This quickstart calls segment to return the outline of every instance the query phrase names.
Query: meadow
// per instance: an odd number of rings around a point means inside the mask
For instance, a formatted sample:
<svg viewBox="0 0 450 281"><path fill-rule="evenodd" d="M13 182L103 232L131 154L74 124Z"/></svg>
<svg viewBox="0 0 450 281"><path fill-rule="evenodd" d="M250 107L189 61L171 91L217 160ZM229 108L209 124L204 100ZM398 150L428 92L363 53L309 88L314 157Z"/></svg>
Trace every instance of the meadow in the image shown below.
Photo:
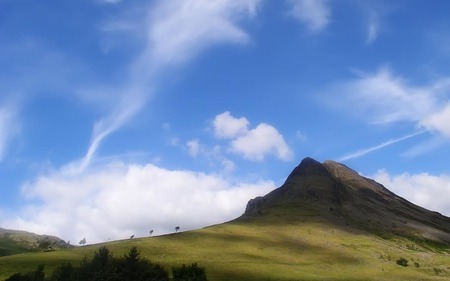
<svg viewBox="0 0 450 281"><path fill-rule="evenodd" d="M209 280L214 281L243 280L249 281L256 280L411 280L448 280L450 276L450 252L448 248L436 247L425 247L421 244L401 237L384 238L362 230L334 226L324 221L318 216L303 214L298 217L289 217L276 215L256 217L249 220L238 220L197 230L155 237L136 238L49 252L36 252L17 254L0 258L0 281L17 272L33 271L39 264L45 264L46 272L51 272L53 268L65 261L69 261L76 266L84 256L91 256L101 246L106 246L116 255L123 255L133 246L137 247L142 256L161 265L169 271L172 267L195 262L205 268ZM409 266L402 266L396 263L401 258L406 259Z"/></svg>

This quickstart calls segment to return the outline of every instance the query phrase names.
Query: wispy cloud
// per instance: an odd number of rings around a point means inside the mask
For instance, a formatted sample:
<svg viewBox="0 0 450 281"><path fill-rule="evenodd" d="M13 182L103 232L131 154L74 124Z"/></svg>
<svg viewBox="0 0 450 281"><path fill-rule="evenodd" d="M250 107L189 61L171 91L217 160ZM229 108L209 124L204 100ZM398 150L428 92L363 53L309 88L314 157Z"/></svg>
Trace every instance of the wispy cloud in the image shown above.
<svg viewBox="0 0 450 281"><path fill-rule="evenodd" d="M357 116L373 124L393 124L399 122L409 122L415 127L421 129L420 132L411 134L397 139L390 140L379 145L344 156L339 159L342 161L359 157L382 148L415 136L424 132L438 132L444 136L450 136L450 107L447 102L449 97L450 85L450 78L443 78L433 81L425 85L413 85L407 80L400 76L396 76L389 68L384 67L373 74L363 74L357 79L336 85L332 89L328 95L340 95L338 99L333 99L335 103L334 105L343 109L348 107L350 103L352 106L352 112L357 114Z"/></svg>
<svg viewBox="0 0 450 281"><path fill-rule="evenodd" d="M318 32L322 30L327 26L330 21L331 13L331 9L329 5L327 0L290 0L291 6L291 15L306 25L309 30L313 32Z"/></svg>
<svg viewBox="0 0 450 281"><path fill-rule="evenodd" d="M353 109L373 123L389 123L401 121L411 121L416 122L424 118L434 111L439 107L440 95L436 90L438 85L441 85L441 81L436 81L430 85L420 86L410 85L407 80L399 76L394 75L392 71L388 67L384 67L373 74L364 74L360 77L351 81L339 84L333 89L335 93L340 95L337 104L343 106L353 105Z"/></svg>
<svg viewBox="0 0 450 281"><path fill-rule="evenodd" d="M149 90L151 83L157 83L155 77L159 75L168 64L172 65L187 61L204 49L220 43L242 43L248 41L248 35L236 25L241 19L254 16L259 0L234 1L230 0L224 1L194 0L172 0L170 1L158 1L152 7L143 7L149 11L149 19L143 27L146 35L146 42L140 54L136 54L136 59L130 63L129 72L119 95L119 101L108 115L95 122L90 145L84 157L80 160L68 165L66 169L75 172L81 172L88 166L104 139L127 123L145 104L153 92Z"/></svg>
<svg viewBox="0 0 450 281"><path fill-rule="evenodd" d="M149 47L151 59L163 63L176 63L187 60L205 48L214 44L231 42L234 43L244 43L248 41L249 37L245 31L240 28L237 24L240 20L253 16L256 12L260 0L247 0L237 1L229 0L221 1L199 0L172 0L170 1L159 1L157 6L153 10L149 24Z"/></svg>
<svg viewBox="0 0 450 281"><path fill-rule="evenodd" d="M346 155L338 159L338 161L345 161L358 158L370 153L384 148L414 137L419 135L425 133L425 131L420 131L415 133L414 133L403 136L399 138L389 140L378 145L360 150L356 152Z"/></svg>
<svg viewBox="0 0 450 281"><path fill-rule="evenodd" d="M18 121L18 112L17 107L14 103L8 102L3 103L5 104L0 105L0 161L1 163L7 153L7 149L10 143L16 136L19 130L20 123Z"/></svg>
<svg viewBox="0 0 450 281"><path fill-rule="evenodd" d="M377 38L378 36L379 30L379 26L380 24L377 15L373 14L370 19L368 23L367 30L367 34L366 43L369 44L373 43Z"/></svg>

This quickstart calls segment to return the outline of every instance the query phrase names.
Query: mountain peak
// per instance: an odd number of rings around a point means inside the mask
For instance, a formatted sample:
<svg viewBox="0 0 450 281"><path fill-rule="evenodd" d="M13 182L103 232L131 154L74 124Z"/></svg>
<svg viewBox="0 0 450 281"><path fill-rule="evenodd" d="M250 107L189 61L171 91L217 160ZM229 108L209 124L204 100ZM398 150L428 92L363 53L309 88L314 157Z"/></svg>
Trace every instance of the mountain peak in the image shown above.
<svg viewBox="0 0 450 281"><path fill-rule="evenodd" d="M301 162L291 173L288 177L286 181L286 182L290 182L295 180L296 178L309 175L322 175L327 173L327 171L323 165L319 162L312 158L308 157L305 157Z"/></svg>
<svg viewBox="0 0 450 281"><path fill-rule="evenodd" d="M443 216L439 213L430 211L416 205L398 196L374 180L364 177L345 165L328 159L323 164L307 156L291 173L282 186L263 196L250 200L242 217L249 219L267 216L276 214L278 220L286 219L290 221L294 219L304 220L314 218L327 221L331 223L346 227L351 227L370 231L374 233L387 233L419 239L429 239L450 244L450 218Z"/></svg>

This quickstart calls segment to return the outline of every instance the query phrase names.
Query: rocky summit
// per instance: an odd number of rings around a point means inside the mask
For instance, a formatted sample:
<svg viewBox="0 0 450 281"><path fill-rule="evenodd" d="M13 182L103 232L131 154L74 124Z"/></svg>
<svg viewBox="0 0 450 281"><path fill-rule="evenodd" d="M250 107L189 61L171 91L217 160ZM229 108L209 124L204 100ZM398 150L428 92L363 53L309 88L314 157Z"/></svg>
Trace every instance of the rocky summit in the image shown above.
<svg viewBox="0 0 450 281"><path fill-rule="evenodd" d="M416 205L395 194L374 180L364 177L343 164L332 161L319 162L311 158L305 158L290 174L283 185L263 197L258 197L249 201L241 220L255 219L262 216L276 215L281 222L286 219L295 220L319 219L349 229L357 229L367 231L382 236L400 236L415 240L434 241L450 245L450 218Z"/></svg>

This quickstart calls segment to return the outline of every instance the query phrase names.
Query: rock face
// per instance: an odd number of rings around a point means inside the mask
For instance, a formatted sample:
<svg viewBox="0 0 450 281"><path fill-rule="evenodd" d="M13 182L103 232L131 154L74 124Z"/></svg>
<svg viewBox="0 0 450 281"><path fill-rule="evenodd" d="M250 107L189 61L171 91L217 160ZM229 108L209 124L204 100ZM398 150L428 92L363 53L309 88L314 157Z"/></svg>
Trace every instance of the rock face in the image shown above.
<svg viewBox="0 0 450 281"><path fill-rule="evenodd" d="M370 179L361 176L353 170L342 164L332 161L326 161L322 163L310 158L305 158L291 173L283 185L265 196L250 200L241 219L249 219L273 213L277 213L281 221L286 214L315 214L323 220L345 227L363 229L381 235L397 235L417 239L432 240L450 245L450 218L415 205L391 192L382 185ZM284 209L290 212L279 212Z"/></svg>

